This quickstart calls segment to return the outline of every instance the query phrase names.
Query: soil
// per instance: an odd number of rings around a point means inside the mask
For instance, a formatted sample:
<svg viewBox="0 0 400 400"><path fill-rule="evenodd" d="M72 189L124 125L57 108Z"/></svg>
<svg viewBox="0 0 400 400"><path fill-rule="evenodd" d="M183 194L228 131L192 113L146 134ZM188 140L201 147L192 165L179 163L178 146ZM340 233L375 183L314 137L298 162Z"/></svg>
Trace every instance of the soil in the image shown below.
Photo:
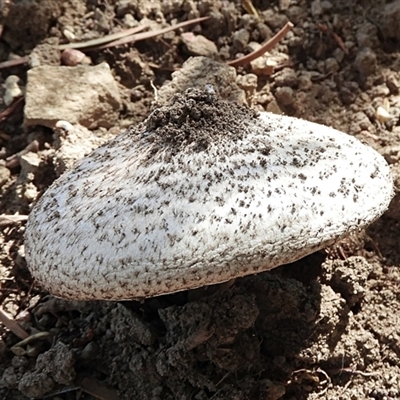
<svg viewBox="0 0 400 400"><path fill-rule="evenodd" d="M388 211L364 232L349 237L329 248L269 272L238 279L231 285L220 285L132 302L82 302L57 299L45 292L30 277L24 257L24 217L57 175L54 158L56 151L52 130L43 126L23 127L23 108L17 104L10 115L0 121L0 306L30 335L25 341L0 324L0 399L7 399L215 399L400 399L400 298L399 199L397 194ZM145 19L154 29L201 16L210 16L209 20L183 30L204 36L198 54L204 51L205 38L218 48L211 56L225 62L249 53L279 30L289 19L295 27L269 54L269 60L278 60L272 73L254 64L238 67L226 97L240 87L244 100L255 109L278 112L329 125L355 136L381 152L392 167L395 183L399 184L400 94L400 2L370 1L252 1L260 16L249 15L240 1L182 0L126 2L122 0L0 1L2 35L0 39L0 62L27 55L43 65L60 65L60 52L53 47L74 33L75 41L88 40L134 26ZM103 135L108 136L140 122L148 115L155 97L153 86L160 88L171 80L171 73L197 51L191 36L181 37L181 31L175 31L156 38L87 53L93 64L108 63L117 82L122 102L118 124ZM28 64L0 69L0 85L11 74L17 75L26 84ZM0 102L0 113L8 107ZM210 84L217 77L210 72ZM60 86L74 84L60 81ZM1 99L6 91L2 84Z"/></svg>

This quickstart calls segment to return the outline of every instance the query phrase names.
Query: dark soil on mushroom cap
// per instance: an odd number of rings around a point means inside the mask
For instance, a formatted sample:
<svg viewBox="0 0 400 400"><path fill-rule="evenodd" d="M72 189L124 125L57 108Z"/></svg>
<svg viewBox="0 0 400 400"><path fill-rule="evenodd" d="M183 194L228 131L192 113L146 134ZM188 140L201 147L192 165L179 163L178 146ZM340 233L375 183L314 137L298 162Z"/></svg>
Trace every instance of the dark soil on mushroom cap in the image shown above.
<svg viewBox="0 0 400 400"><path fill-rule="evenodd" d="M245 106L219 99L217 94L211 89L195 89L189 89L183 94L175 94L172 104L156 108L149 117L146 124L147 130L155 133L153 140L161 146L168 145L172 153L177 153L184 147L190 147L192 151L199 152L207 149L210 143L217 143L222 139L234 142L242 138L251 122L257 118L257 112Z"/></svg>
<svg viewBox="0 0 400 400"><path fill-rule="evenodd" d="M293 265L281 267L272 272L237 280L232 287L209 287L204 290L159 297L140 302L79 302L54 299L34 284L28 274L23 251L24 224L2 225L0 231L1 306L30 333L49 332L51 340L36 340L28 346L17 346L15 355L11 350L20 340L0 324L0 400L23 400L31 398L94 400L87 388L100 390L104 399L199 400L272 400L357 399L392 400L400 398L400 338L399 207L391 208L391 214L383 217L368 230L369 236L359 235L347 239L327 251L331 261L323 263L327 253L317 253ZM260 20L245 12L241 2L185 1L185 9L176 1L143 2L67 0L63 2L64 13L58 22L61 1L48 0L31 2L1 1L0 13L12 4L17 7L5 24L0 43L0 61L6 61L10 51L26 56L39 38L46 37L37 50L46 62L59 64L53 41L65 41L62 31L66 26L74 28L78 40L102 36L124 27L124 15L165 18L166 23L186 21L187 15L210 14L212 19L196 30L218 45L221 59L233 59L250 46L246 39L260 43L269 38L290 18L296 28L271 54L290 55L291 67L286 60L273 76L260 76L255 86L247 68L239 71L241 85L254 108L274 110L279 106L286 113L335 127L367 141L385 155L399 176L400 150L398 53L399 39L398 16L380 18L387 5L396 7L399 2L375 1L252 1L260 13ZM154 97L151 81L158 87L171 78L170 71L189 56L181 50L179 31L154 40L90 54L96 64L105 58L119 79L124 105L118 132L145 119ZM21 111L1 124L0 146L1 160L20 151L35 138L40 142L40 163L33 182L22 175L18 167L11 170L0 164L0 214L26 214L33 204L31 190L42 193L55 177L53 165L54 143L50 132L39 127L23 131ZM177 139L173 134L177 124L186 123L183 117L174 124L167 109L152 128L164 134L171 125L171 132L163 140L177 141L177 148L189 139L185 136ZM377 122L373 111L384 99L389 99L394 119L386 124ZM10 72L25 77L25 69L2 69L1 84ZM366 76L375 67L370 57L359 58L366 48L376 61L376 72ZM189 107L180 105L179 115L191 118ZM199 151L221 132L209 126L216 135L206 139ZM207 83L211 71L197 71ZM165 12L148 10L161 4ZM211 107L206 96L201 108ZM75 82L59 82L67 87ZM211 121L201 118L200 125Z"/></svg>

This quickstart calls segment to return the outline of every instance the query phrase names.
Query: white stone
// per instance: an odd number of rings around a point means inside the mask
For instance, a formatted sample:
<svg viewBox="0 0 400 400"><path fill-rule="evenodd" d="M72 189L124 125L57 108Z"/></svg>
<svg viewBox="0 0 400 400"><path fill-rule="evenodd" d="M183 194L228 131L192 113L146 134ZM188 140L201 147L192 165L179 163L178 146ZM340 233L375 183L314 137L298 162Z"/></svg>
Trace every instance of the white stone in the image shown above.
<svg viewBox="0 0 400 400"><path fill-rule="evenodd" d="M81 65L73 67L65 66L41 66L30 69L28 73L24 114L24 122L26 126L41 125L53 128L58 120L67 120L72 124L80 124L88 128L104 127L108 128L114 126L118 118L121 101L116 83L112 75L110 68L106 62L95 66Z"/></svg>

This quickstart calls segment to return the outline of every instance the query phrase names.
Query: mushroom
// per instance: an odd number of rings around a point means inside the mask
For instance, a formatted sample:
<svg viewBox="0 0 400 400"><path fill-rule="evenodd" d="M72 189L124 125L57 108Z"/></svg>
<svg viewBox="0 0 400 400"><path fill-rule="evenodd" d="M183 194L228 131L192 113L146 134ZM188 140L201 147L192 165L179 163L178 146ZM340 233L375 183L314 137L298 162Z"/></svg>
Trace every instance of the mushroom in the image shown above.
<svg viewBox="0 0 400 400"><path fill-rule="evenodd" d="M393 184L388 165L377 152L351 136L328 127L290 117L260 112L219 99L210 87L203 90L190 88L182 95L176 95L172 104L155 108L145 122L119 135L84 158L57 180L40 199L30 214L25 235L26 259L33 277L55 296L79 300L100 299L121 300L145 298L223 282L234 278L265 271L301 258L332 243L350 233L366 227L386 210L393 194Z"/></svg>

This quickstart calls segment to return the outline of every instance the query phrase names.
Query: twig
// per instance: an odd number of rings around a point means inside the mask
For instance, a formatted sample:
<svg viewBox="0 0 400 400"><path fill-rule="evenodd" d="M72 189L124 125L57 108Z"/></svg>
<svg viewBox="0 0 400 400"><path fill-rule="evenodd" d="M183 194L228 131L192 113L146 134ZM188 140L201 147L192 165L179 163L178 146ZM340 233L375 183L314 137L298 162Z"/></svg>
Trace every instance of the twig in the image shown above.
<svg viewBox="0 0 400 400"><path fill-rule="evenodd" d="M358 370L353 369L348 367L345 367L336 369L332 370L329 370L330 374L333 375L341 375L343 372L348 373L352 375L359 375L365 377L367 377L376 376L380 374L379 372L365 372Z"/></svg>
<svg viewBox="0 0 400 400"><path fill-rule="evenodd" d="M260 17L257 10L252 3L252 1L250 0L242 0L242 4L243 8L247 11L248 14L253 15L254 15L259 21Z"/></svg>
<svg viewBox="0 0 400 400"><path fill-rule="evenodd" d="M111 34L103 37L90 40L84 42L70 43L59 45L58 48L60 50L64 50L68 48L75 49L80 49L88 47L92 47L97 45L101 45L110 42L135 34L149 27L149 25L140 26L122 31L117 33Z"/></svg>
<svg viewBox="0 0 400 400"><path fill-rule="evenodd" d="M3 227L15 224L21 222L23 222L27 221L28 217L27 215L11 215L1 214L0 217L0 227Z"/></svg>
<svg viewBox="0 0 400 400"><path fill-rule="evenodd" d="M21 97L11 103L6 109L1 112L0 113L0 122L4 121L6 119L11 115L12 115L15 110L21 105L25 98Z"/></svg>
<svg viewBox="0 0 400 400"><path fill-rule="evenodd" d="M16 66L28 63L29 61L29 57L25 56L27 57L22 57L15 59L7 61L1 62L0 65L0 69L2 69Z"/></svg>
<svg viewBox="0 0 400 400"><path fill-rule="evenodd" d="M79 387L85 392L101 400L119 400L119 396L115 390L104 386L94 379L92 378L84 377L81 381Z"/></svg>
<svg viewBox="0 0 400 400"><path fill-rule="evenodd" d="M112 47L125 44L131 43L142 40L155 37L162 34L181 28L187 26L207 20L210 17L202 17L187 21L165 28L153 31L146 32L132 35L107 43L102 45L89 47L81 50L84 51L101 50Z"/></svg>
<svg viewBox="0 0 400 400"><path fill-rule="evenodd" d="M261 56L274 47L294 26L291 22L287 22L283 28L273 37L265 43L257 50L245 56L238 59L227 62L228 65L235 67L245 65L249 63L257 58Z"/></svg>
<svg viewBox="0 0 400 400"><path fill-rule="evenodd" d="M31 151L36 152L38 152L39 148L39 143L37 140L33 140L30 144L27 145L24 149L19 152L12 155L6 158L6 167L10 169L13 168L17 167L20 163L19 157L25 154L26 154Z"/></svg>
<svg viewBox="0 0 400 400"><path fill-rule="evenodd" d="M13 318L11 318L1 307L0 309L0 320L4 325L7 328L18 337L23 340L30 336L29 335Z"/></svg>
<svg viewBox="0 0 400 400"><path fill-rule="evenodd" d="M334 40L344 53L347 55L349 54L349 50L348 49L344 43L341 37L330 29L328 26L321 24L316 25L321 32L330 34L333 38Z"/></svg>

